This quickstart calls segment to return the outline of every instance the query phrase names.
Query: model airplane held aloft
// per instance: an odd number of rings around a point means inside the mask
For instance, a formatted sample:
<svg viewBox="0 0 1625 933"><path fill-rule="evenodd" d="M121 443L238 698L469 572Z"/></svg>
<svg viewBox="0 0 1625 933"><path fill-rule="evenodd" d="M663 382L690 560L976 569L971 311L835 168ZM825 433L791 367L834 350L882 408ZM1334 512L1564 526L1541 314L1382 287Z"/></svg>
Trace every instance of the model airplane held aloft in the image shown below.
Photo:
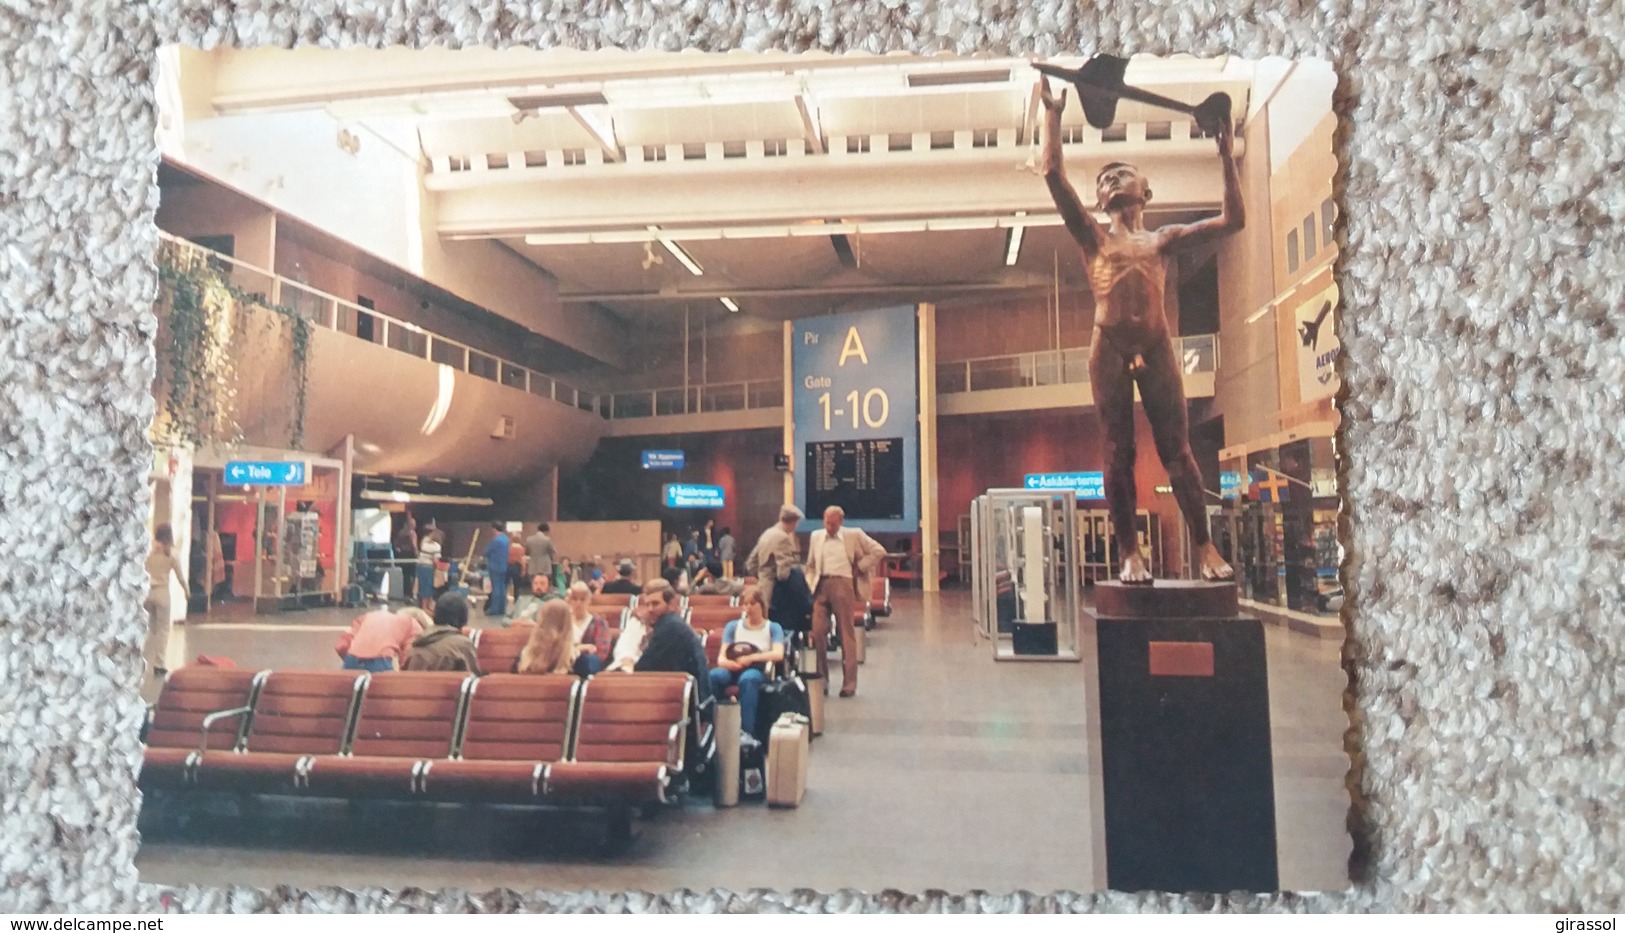
<svg viewBox="0 0 1625 933"><path fill-rule="evenodd" d="M1114 125L1116 108L1119 100L1125 98L1191 115L1203 132L1216 133L1230 123L1232 102L1228 94L1221 92L1214 93L1198 104L1191 105L1125 84L1123 80L1129 59L1098 54L1079 68L1071 69L1045 63L1033 63L1033 67L1042 73L1065 81L1075 86L1088 123L1099 130Z"/></svg>

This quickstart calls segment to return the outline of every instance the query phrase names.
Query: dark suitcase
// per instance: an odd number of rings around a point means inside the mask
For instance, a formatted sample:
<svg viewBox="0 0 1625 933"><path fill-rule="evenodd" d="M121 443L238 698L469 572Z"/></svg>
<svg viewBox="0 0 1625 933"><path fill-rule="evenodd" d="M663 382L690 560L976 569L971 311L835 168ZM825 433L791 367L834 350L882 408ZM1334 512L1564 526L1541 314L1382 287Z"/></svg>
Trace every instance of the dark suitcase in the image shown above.
<svg viewBox="0 0 1625 933"><path fill-rule="evenodd" d="M811 705L806 685L799 675L792 675L763 685L759 694L755 722L749 725L751 734L765 746L769 738L773 724L785 713L793 713L811 718Z"/></svg>
<svg viewBox="0 0 1625 933"><path fill-rule="evenodd" d="M766 798L766 768L767 744L757 740L752 736L741 736L739 755L740 759L739 768L740 789L739 798L741 802L763 802Z"/></svg>

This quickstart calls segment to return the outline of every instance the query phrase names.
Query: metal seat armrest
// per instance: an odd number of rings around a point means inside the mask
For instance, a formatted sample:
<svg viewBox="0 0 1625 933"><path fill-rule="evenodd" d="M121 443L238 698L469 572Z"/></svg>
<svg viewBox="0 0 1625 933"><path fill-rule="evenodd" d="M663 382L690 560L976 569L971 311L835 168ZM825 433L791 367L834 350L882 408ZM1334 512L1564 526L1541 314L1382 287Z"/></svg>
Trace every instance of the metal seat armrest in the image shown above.
<svg viewBox="0 0 1625 933"><path fill-rule="evenodd" d="M253 710L251 705L213 712L204 716L201 723L199 753L207 752L208 733L211 726L216 722L222 719L244 716Z"/></svg>

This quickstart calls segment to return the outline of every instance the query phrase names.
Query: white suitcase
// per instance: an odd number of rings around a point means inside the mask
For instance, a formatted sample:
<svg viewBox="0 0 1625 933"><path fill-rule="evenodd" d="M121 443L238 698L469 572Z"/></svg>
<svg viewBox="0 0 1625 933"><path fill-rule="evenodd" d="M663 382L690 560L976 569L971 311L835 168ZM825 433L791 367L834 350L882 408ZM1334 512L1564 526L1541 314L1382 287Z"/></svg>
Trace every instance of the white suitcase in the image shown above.
<svg viewBox="0 0 1625 933"><path fill-rule="evenodd" d="M811 729L808 718L794 713L784 713L771 728L767 762L767 802L770 806L787 807L798 807L806 793Z"/></svg>

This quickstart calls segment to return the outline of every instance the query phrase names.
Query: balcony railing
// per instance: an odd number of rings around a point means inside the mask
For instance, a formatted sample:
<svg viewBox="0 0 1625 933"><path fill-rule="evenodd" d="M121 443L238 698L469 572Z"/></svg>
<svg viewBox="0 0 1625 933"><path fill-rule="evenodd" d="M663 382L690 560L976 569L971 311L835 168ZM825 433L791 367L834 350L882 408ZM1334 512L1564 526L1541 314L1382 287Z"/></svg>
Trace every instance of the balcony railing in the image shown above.
<svg viewBox="0 0 1625 933"><path fill-rule="evenodd" d="M604 407L607 418L622 419L688 414L711 413L777 408L783 406L783 392L780 379L743 382L720 383L701 386L679 387L616 393L603 397L608 400Z"/></svg>
<svg viewBox="0 0 1625 933"><path fill-rule="evenodd" d="M1086 383L1089 379L1088 365L1091 347L1077 347L1058 350L1038 351L939 363L937 367L937 390L940 395L1001 389L1038 387ZM1218 338L1211 334L1174 338L1174 349L1182 372L1188 375L1215 372L1218 364Z"/></svg>
<svg viewBox="0 0 1625 933"><path fill-rule="evenodd" d="M1053 351L1040 351L939 363L937 370L937 390L939 394L1087 383L1090 347L1082 347ZM774 408L785 404L780 380L763 380L616 393L603 396L606 418L619 419ZM1218 364L1218 335L1197 335L1173 339L1175 352L1184 374L1214 373Z"/></svg>
<svg viewBox="0 0 1625 933"><path fill-rule="evenodd" d="M549 376L389 316L160 231L161 250L168 251L179 266L201 261L211 267L235 288L247 294L293 310L314 325L379 344L402 353L603 416L608 397L585 392Z"/></svg>

